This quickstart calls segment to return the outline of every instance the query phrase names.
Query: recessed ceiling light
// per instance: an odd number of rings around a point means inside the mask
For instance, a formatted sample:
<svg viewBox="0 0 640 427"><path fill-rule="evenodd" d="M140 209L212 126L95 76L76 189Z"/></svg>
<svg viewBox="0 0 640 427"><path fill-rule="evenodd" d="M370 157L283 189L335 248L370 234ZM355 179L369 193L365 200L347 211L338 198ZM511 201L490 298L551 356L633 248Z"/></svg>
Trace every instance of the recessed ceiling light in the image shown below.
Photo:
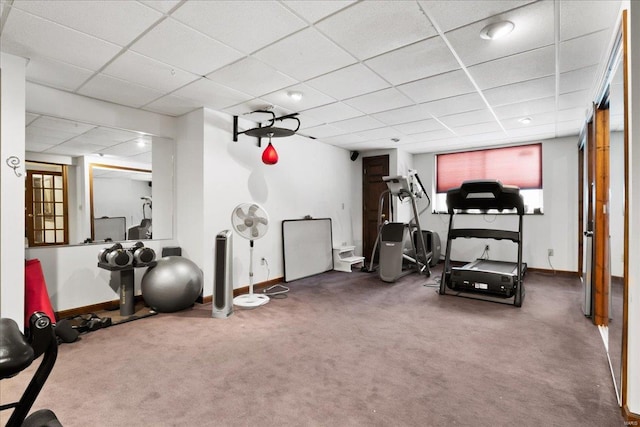
<svg viewBox="0 0 640 427"><path fill-rule="evenodd" d="M488 25L483 28L480 33L480 37L484 39L493 40L503 37L507 35L512 32L515 26L511 21L500 21Z"/></svg>
<svg viewBox="0 0 640 427"><path fill-rule="evenodd" d="M524 117L517 120L522 124L530 124L532 121L533 120L529 117Z"/></svg>
<svg viewBox="0 0 640 427"><path fill-rule="evenodd" d="M146 145L146 144L145 140L141 139L138 139L137 142L137 146L142 147Z"/></svg>
<svg viewBox="0 0 640 427"><path fill-rule="evenodd" d="M287 94L291 99L295 101L299 101L301 100L303 96L302 92L296 91L291 91L287 92Z"/></svg>

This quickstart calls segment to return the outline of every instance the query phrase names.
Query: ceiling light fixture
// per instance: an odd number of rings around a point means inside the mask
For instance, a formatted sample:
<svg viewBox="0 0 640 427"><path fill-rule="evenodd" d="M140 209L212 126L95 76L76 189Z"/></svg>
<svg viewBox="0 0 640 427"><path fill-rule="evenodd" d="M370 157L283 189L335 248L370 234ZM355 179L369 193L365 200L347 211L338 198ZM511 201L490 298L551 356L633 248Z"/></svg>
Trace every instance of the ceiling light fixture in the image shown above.
<svg viewBox="0 0 640 427"><path fill-rule="evenodd" d="M500 21L488 25L483 28L480 32L480 37L484 39L491 40L495 40L505 36L512 32L515 26L511 21Z"/></svg>
<svg viewBox="0 0 640 427"><path fill-rule="evenodd" d="M302 92L298 91L289 91L288 93L287 91L287 96L296 102L301 100L303 96Z"/></svg>
<svg viewBox="0 0 640 427"><path fill-rule="evenodd" d="M268 134L269 140L269 141L268 145L264 151L262 155L262 162L268 165L273 165L277 163L278 161L278 155L276 151L271 142L271 138L274 134L270 133Z"/></svg>
<svg viewBox="0 0 640 427"><path fill-rule="evenodd" d="M524 117L517 120L522 124L530 124L532 121L533 120L529 117Z"/></svg>

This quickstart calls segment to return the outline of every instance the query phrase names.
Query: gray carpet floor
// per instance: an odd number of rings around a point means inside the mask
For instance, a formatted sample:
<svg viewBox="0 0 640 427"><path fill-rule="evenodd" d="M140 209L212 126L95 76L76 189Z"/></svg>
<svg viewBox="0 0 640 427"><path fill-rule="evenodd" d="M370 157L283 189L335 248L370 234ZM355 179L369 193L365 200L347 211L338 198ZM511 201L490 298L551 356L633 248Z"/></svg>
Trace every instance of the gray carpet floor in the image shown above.
<svg viewBox="0 0 640 427"><path fill-rule="evenodd" d="M286 299L276 299L255 310L236 310L229 319L211 319L211 304L199 305L178 313L159 315L85 334L79 342L61 345L57 364L34 408L52 408L65 426L497 426L623 426L604 348L597 328L580 313L580 281L529 272L525 280L527 295L522 308L465 298L438 295L432 284L438 275L438 267L430 279L412 274L391 285L380 281L375 274L331 272L289 283L291 290ZM33 368L1 384L2 404L20 394Z"/></svg>

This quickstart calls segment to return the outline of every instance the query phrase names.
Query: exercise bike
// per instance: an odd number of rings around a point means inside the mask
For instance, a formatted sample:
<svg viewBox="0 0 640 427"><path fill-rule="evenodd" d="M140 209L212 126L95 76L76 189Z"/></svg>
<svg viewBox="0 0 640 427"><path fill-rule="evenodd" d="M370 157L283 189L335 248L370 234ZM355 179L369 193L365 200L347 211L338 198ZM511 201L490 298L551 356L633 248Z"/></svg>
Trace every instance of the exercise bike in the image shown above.
<svg viewBox="0 0 640 427"><path fill-rule="evenodd" d="M22 334L17 324L13 319L5 318L0 318L0 379L4 380L15 376L30 366L33 361L42 355L43 359L34 375L19 401L0 406L0 411L10 409L14 410L6 425L8 427L62 427L54 413L48 409L41 409L27 416L31 408L53 368L57 357L58 345L51 320L47 315L41 312L36 312L30 317L28 337Z"/></svg>

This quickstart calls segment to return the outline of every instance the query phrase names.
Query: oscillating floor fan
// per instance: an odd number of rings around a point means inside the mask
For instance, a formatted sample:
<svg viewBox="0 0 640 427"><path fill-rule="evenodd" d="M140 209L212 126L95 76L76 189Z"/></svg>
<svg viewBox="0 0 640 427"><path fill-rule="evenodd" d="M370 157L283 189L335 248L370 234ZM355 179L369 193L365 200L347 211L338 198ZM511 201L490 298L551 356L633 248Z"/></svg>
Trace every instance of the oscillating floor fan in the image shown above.
<svg viewBox="0 0 640 427"><path fill-rule="evenodd" d="M270 300L267 295L253 293L253 253L254 241L264 236L268 229L269 220L267 212L260 206L254 203L244 203L239 205L233 210L231 219L234 230L241 236L250 241L249 276L249 293L237 296L233 300L234 305L247 308L254 308L265 304Z"/></svg>

